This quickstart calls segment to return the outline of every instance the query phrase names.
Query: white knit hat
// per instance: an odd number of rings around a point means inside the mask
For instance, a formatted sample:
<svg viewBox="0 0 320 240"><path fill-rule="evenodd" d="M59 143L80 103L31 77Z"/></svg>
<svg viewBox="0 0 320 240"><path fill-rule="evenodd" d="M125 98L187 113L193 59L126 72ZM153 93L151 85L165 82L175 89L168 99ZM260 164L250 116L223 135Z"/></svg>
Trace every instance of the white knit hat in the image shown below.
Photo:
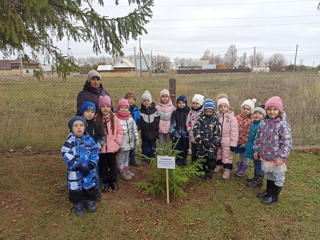
<svg viewBox="0 0 320 240"><path fill-rule="evenodd" d="M192 102L194 102L200 104L202 106L204 102L204 96L203 96L199 94L195 94L193 98L192 97Z"/></svg>
<svg viewBox="0 0 320 240"><path fill-rule="evenodd" d="M250 107L251 109L251 113L252 113L254 112L255 104L257 101L254 97L253 99L248 99L244 101L241 105L241 109L242 107L242 106L246 105Z"/></svg>
<svg viewBox="0 0 320 240"><path fill-rule="evenodd" d="M149 100L150 103L152 103L152 97L149 91L147 90L142 94L141 101L142 102L145 100Z"/></svg>

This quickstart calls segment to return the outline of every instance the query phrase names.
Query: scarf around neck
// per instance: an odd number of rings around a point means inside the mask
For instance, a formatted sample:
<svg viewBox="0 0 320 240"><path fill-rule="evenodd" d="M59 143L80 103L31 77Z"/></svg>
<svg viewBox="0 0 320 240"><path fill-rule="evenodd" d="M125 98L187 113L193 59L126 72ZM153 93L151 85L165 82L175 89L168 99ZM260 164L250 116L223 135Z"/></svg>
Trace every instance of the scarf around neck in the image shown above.
<svg viewBox="0 0 320 240"><path fill-rule="evenodd" d="M116 114L119 119L121 119L126 120L130 118L130 112L129 111L127 112L116 111L118 112Z"/></svg>

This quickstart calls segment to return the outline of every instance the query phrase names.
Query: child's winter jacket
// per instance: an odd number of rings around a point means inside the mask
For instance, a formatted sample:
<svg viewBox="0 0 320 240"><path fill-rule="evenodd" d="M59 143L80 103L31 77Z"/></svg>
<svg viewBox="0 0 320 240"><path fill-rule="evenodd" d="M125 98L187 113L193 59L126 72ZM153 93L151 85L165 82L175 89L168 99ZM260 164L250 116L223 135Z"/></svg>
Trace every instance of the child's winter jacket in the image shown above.
<svg viewBox="0 0 320 240"><path fill-rule="evenodd" d="M194 139L194 135L193 128L195 123L198 119L202 113L202 109L197 111L198 110L191 109L188 115L186 123L187 130L189 134L189 141L193 143L196 143Z"/></svg>
<svg viewBox="0 0 320 240"><path fill-rule="evenodd" d="M119 119L115 114L114 117L114 129L112 129L111 120L110 118L105 118L104 121L106 131L105 133L106 137L106 141L102 148L100 153L114 153L118 151L123 140L123 135L124 135L122 126ZM114 132L114 134L111 133Z"/></svg>
<svg viewBox="0 0 320 240"><path fill-rule="evenodd" d="M129 117L129 119L119 119L123 130L123 138L122 142L120 146L120 151L125 151L130 150L135 148L135 141L139 140L139 136L137 126L134 121L132 117Z"/></svg>
<svg viewBox="0 0 320 240"><path fill-rule="evenodd" d="M246 145L247 143L248 138L250 130L251 124L252 126L253 119L252 115L248 116L245 115L241 113L241 114L236 116L237 122L238 122L239 134L239 138L238 145L242 145L242 144Z"/></svg>
<svg viewBox="0 0 320 240"><path fill-rule="evenodd" d="M170 128L169 133L173 133L175 138L188 138L188 133L186 124L188 113L189 115L190 108L188 107L185 108L187 109L181 109L177 108L172 114L171 119L171 124Z"/></svg>
<svg viewBox="0 0 320 240"><path fill-rule="evenodd" d="M154 105L154 103L151 103L150 107L146 107L142 104L141 103L140 114L140 118L138 121L139 128L141 131L141 138L146 141L155 141L158 137L159 124L160 120L160 116L156 109Z"/></svg>
<svg viewBox="0 0 320 240"><path fill-rule="evenodd" d="M66 141L61 149L63 159L68 169L68 189L74 191L80 191L84 189L90 189L95 186L94 180L96 177L96 173L95 168L91 170L88 176L84 177L80 171L78 170L77 166L87 167L89 163L95 167L98 164L99 156L98 158L99 150L93 138L86 133L81 137L77 137L72 133L70 133L67 138Z"/></svg>
<svg viewBox="0 0 320 240"><path fill-rule="evenodd" d="M133 119L134 119L134 120L137 125L137 122L140 118L140 112L137 106L133 104L134 105L129 106L129 110Z"/></svg>
<svg viewBox="0 0 320 240"><path fill-rule="evenodd" d="M218 117L221 124L222 131L222 135L221 146L218 151L217 155L217 159L220 160L224 160L224 163L232 163L233 155L232 150L231 152L230 146L237 147L238 143L239 134L238 129L238 123L233 111L229 111L225 113L223 113L217 112L217 117Z"/></svg>
<svg viewBox="0 0 320 240"><path fill-rule="evenodd" d="M269 118L261 121L259 125L254 143L254 151L258 151L259 157L267 161L274 161L278 158L282 159L284 163L285 163L290 153L292 146L292 139L290 127L288 123L282 119L278 118L274 119Z"/></svg>
<svg viewBox="0 0 320 240"><path fill-rule="evenodd" d="M105 135L100 124L94 121L94 119L90 120L86 120L86 129L87 133L91 136L96 143L99 150L100 150L105 143Z"/></svg>
<svg viewBox="0 0 320 240"><path fill-rule="evenodd" d="M249 158L250 159L254 159L254 151L253 146L256 136L259 125L262 120L256 121L258 120L254 120L253 123L250 128L250 131L246 147L245 152L245 157Z"/></svg>
<svg viewBox="0 0 320 240"><path fill-rule="evenodd" d="M202 143L200 144L204 146L204 148L209 149L213 148L213 146L211 145L219 146L221 142L221 125L217 116L215 115L208 116L204 114L199 117L199 118L196 122L193 129L195 140L198 143L201 139Z"/></svg>
<svg viewBox="0 0 320 240"><path fill-rule="evenodd" d="M170 98L166 105L161 102L156 106L156 108L160 116L159 129L159 133L168 134L169 132L170 127L171 123L170 123L172 112L176 110L176 109L172 103L171 99Z"/></svg>

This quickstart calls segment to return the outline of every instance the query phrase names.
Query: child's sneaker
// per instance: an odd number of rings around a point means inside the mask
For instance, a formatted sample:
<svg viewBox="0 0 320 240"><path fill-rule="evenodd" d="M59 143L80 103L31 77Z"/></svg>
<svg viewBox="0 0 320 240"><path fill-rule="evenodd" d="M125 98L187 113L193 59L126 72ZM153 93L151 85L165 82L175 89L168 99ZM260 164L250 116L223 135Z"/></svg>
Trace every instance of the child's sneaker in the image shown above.
<svg viewBox="0 0 320 240"><path fill-rule="evenodd" d="M87 210L88 208L88 211L93 212L95 212L97 209L97 207L95 206L93 201L92 200L88 200L84 202L84 205Z"/></svg>
<svg viewBox="0 0 320 240"><path fill-rule="evenodd" d="M120 177L125 180L130 180L133 178L129 175L124 171L120 171Z"/></svg>
<svg viewBox="0 0 320 240"><path fill-rule="evenodd" d="M136 175L130 171L129 168L125 168L125 172L132 177Z"/></svg>
<svg viewBox="0 0 320 240"><path fill-rule="evenodd" d="M228 169L224 169L224 172L222 176L223 179L228 180L230 177L230 173L232 172Z"/></svg>
<svg viewBox="0 0 320 240"><path fill-rule="evenodd" d="M84 213L83 206L82 208L83 204L84 203L80 202L76 204L74 204L75 211L75 215L78 216L82 216Z"/></svg>

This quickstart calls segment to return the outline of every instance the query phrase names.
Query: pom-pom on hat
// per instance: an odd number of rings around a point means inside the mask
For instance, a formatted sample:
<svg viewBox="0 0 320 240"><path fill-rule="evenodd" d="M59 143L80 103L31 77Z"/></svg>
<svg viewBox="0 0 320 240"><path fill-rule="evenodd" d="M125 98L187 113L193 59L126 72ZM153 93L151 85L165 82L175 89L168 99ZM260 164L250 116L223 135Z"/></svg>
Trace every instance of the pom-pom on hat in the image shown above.
<svg viewBox="0 0 320 240"><path fill-rule="evenodd" d="M265 105L260 105L262 106L255 107L253 112L261 112L259 113L263 114L264 118L266 116L265 107Z"/></svg>
<svg viewBox="0 0 320 240"><path fill-rule="evenodd" d="M248 99L244 101L241 105L241 109L242 107L242 106L246 105L250 107L251 108L251 112L252 114L255 107L255 103L258 101L254 98L252 99Z"/></svg>
<svg viewBox="0 0 320 240"><path fill-rule="evenodd" d="M150 103L152 103L152 97L149 91L147 90L142 94L141 101L142 102L145 100L149 100Z"/></svg>
<svg viewBox="0 0 320 240"><path fill-rule="evenodd" d="M213 109L211 110L215 111L215 102L211 99L209 98L205 100L204 105L204 111L206 111L208 109Z"/></svg>
<svg viewBox="0 0 320 240"><path fill-rule="evenodd" d="M160 99L161 97L161 96L165 95L169 96L170 99L170 94L168 90L167 89L163 89L160 93Z"/></svg>
<svg viewBox="0 0 320 240"><path fill-rule="evenodd" d="M100 73L95 70L92 70L88 72L87 81L89 82L91 78L95 77L99 77L101 80L101 76Z"/></svg>
<svg viewBox="0 0 320 240"><path fill-rule="evenodd" d="M179 101L181 101L185 103L185 107L182 109L186 109L187 107L187 97L183 95L180 95L177 99L176 101L177 105Z"/></svg>
<svg viewBox="0 0 320 240"><path fill-rule="evenodd" d="M195 94L193 98L192 99L192 104L194 102L200 104L202 106L204 103L204 96L203 96L199 94Z"/></svg>
<svg viewBox="0 0 320 240"><path fill-rule="evenodd" d="M103 95L105 96L100 96L99 99L99 109L100 109L102 105L109 105L111 108L111 98L107 95Z"/></svg>
<svg viewBox="0 0 320 240"><path fill-rule="evenodd" d="M127 99L122 98L122 99L119 100L117 107L119 110L120 106L128 106L129 109L129 104Z"/></svg>
<svg viewBox="0 0 320 240"><path fill-rule="evenodd" d="M222 104L226 104L230 109L230 105L229 102L227 98L219 98L218 103L218 107Z"/></svg>
<svg viewBox="0 0 320 240"><path fill-rule="evenodd" d="M133 97L135 102L136 100L136 94L134 92L130 91L126 93L125 98L126 99L130 98L128 97Z"/></svg>
<svg viewBox="0 0 320 240"><path fill-rule="evenodd" d="M70 130L71 133L72 131L73 123L76 121L82 121L84 124L86 130L86 120L83 118L79 116L75 116L71 118L68 123L68 126Z"/></svg>
<svg viewBox="0 0 320 240"><path fill-rule="evenodd" d="M89 101L86 101L82 103L81 112L82 116L87 110L94 110L95 114L96 112L96 108L94 103Z"/></svg>
<svg viewBox="0 0 320 240"><path fill-rule="evenodd" d="M272 98L268 99L265 105L265 109L267 110L268 108L272 106L277 108L280 112L281 113L283 113L283 107L281 98L278 96L273 96L275 97L270 97Z"/></svg>
<svg viewBox="0 0 320 240"><path fill-rule="evenodd" d="M218 99L223 98L227 98L228 100L228 95L224 93L222 93L218 95Z"/></svg>

